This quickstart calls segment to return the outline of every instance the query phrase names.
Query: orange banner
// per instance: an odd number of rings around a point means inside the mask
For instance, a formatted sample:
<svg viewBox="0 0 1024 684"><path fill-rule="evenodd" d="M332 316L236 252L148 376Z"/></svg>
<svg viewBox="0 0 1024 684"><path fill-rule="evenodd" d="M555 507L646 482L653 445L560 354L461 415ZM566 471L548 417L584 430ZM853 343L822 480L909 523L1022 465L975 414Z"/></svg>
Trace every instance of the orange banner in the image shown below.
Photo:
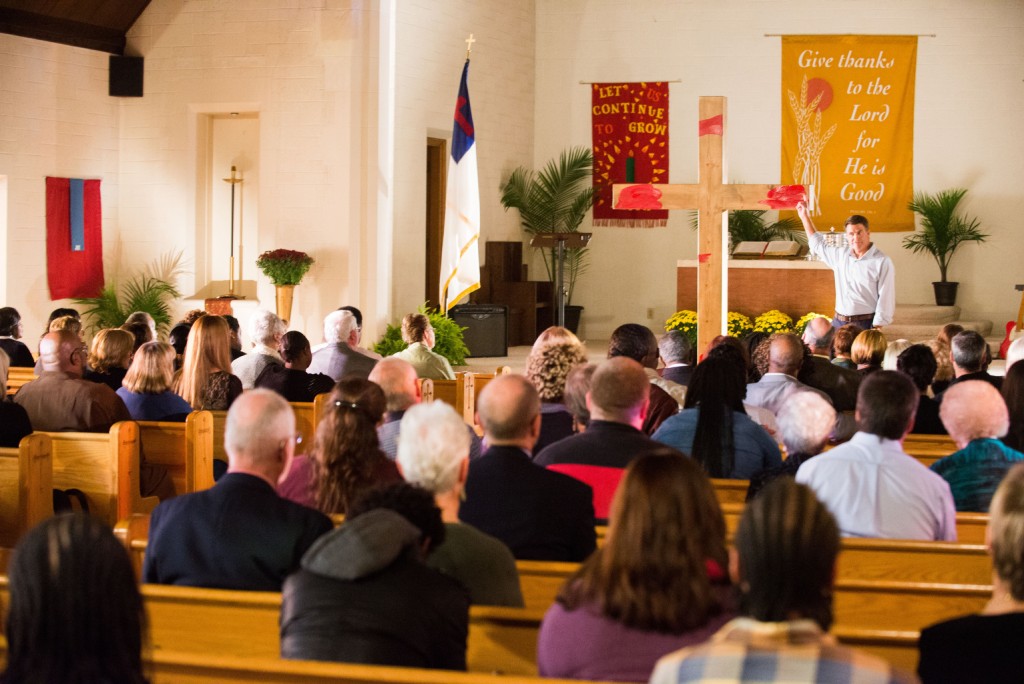
<svg viewBox="0 0 1024 684"><path fill-rule="evenodd" d="M841 229L848 215L859 214L867 218L873 231L914 231L914 214L906 208L913 195L913 131L917 36L784 36L782 42L782 182L809 186L812 214L819 230Z"/></svg>

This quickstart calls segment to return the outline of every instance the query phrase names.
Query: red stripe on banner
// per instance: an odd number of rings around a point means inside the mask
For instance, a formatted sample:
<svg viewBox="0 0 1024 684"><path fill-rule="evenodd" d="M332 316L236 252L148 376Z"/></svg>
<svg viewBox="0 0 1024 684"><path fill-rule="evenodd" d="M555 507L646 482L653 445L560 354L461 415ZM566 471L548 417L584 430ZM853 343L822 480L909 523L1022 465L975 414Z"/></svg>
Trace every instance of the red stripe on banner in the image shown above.
<svg viewBox="0 0 1024 684"><path fill-rule="evenodd" d="M84 180L83 204L85 250L75 252L71 248L70 211L70 179L46 177L47 277L51 300L96 297L101 293L104 283L102 255L102 218L100 180Z"/></svg>
<svg viewBox="0 0 1024 684"><path fill-rule="evenodd" d="M720 114L715 116L699 121L699 136L710 135L722 135L724 123L723 116Z"/></svg>

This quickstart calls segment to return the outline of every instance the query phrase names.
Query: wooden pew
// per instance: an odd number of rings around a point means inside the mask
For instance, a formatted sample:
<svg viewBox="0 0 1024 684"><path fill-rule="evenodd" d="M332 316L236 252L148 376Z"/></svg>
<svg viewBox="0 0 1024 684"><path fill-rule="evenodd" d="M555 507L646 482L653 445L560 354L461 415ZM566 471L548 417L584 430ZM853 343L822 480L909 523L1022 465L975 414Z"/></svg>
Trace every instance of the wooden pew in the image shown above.
<svg viewBox="0 0 1024 684"><path fill-rule="evenodd" d="M291 403L296 421L296 433L302 436L302 447L298 453L311 453L315 442L316 429L326 410L329 394L325 393L317 396L313 402ZM224 434L226 422L227 411L211 411L213 418L213 434L214 446L213 457L226 463L228 459L224 446Z"/></svg>
<svg viewBox="0 0 1024 684"><path fill-rule="evenodd" d="M150 513L159 501L156 497L141 497L139 486L139 425L133 421L122 421L113 425L108 433L49 432L45 434L51 438L53 470L53 487L59 489L78 488L88 497L91 514L113 527L118 521L136 513Z"/></svg>
<svg viewBox="0 0 1024 684"><path fill-rule="evenodd" d="M139 421L140 446L141 452L149 463L165 467L174 483L178 495L202 490L213 486L213 417L210 411L194 411L188 415L185 422Z"/></svg>
<svg viewBox="0 0 1024 684"><path fill-rule="evenodd" d="M12 549L24 533L53 514L51 438L43 433L33 433L23 438L17 448L0 448L0 547Z"/></svg>
<svg viewBox="0 0 1024 684"><path fill-rule="evenodd" d="M500 366L492 373L472 373L473 379L473 394L474 408L478 401L481 392L487 384L498 376L511 374L511 367L506 365Z"/></svg>
<svg viewBox="0 0 1024 684"><path fill-rule="evenodd" d="M15 394L21 386L31 381L36 377L33 368L11 367L8 373L6 392L9 396Z"/></svg>
<svg viewBox="0 0 1024 684"><path fill-rule="evenodd" d="M472 426L475 418L474 387L474 375L470 373L458 372L455 380L435 380L423 379L420 383L422 398L424 402L438 400L453 406L466 423Z"/></svg>
<svg viewBox="0 0 1024 684"><path fill-rule="evenodd" d="M742 511L748 480L732 480L712 479L712 483L715 490L716 497L721 505L730 537L734 532ZM989 518L988 513L956 513L957 543L966 544L984 544L985 529Z"/></svg>

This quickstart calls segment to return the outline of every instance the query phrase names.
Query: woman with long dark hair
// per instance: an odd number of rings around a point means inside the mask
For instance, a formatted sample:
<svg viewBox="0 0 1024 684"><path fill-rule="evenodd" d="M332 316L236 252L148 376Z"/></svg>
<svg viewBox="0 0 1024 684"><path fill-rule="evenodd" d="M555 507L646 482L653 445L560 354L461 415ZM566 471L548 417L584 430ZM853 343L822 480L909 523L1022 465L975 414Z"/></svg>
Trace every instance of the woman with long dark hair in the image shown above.
<svg viewBox="0 0 1024 684"><path fill-rule="evenodd" d="M702 642L730 618L734 612L728 583L724 519L710 483L697 464L672 449L661 447L640 456L629 465L613 500L606 544L591 555L559 591L556 604L548 610L541 627L538 644L538 666L542 676L608 680L646 681L658 657L675 649Z"/></svg>
<svg viewBox="0 0 1024 684"><path fill-rule="evenodd" d="M60 682L70 684L144 683L141 655L146 614L127 552L108 528L87 515L61 515L46 520L27 534L16 548L9 570L10 595L6 622L7 666L0 679L5 684L29 682Z"/></svg>
<svg viewBox="0 0 1024 684"><path fill-rule="evenodd" d="M359 378L347 378L338 382L329 397L326 414L318 425L312 457L296 457L288 474L278 488L279 494L293 501L314 507L327 514L344 514L351 503L363 492L376 486L398 482L402 479L394 463L381 451L377 431L385 412L386 404L383 390L375 383Z"/></svg>
<svg viewBox="0 0 1024 684"><path fill-rule="evenodd" d="M688 388L683 410L666 420L652 438L692 456L712 478L747 479L764 469L781 465L781 456L778 446L768 433L748 416L743 405L746 389L745 369L731 359L720 357L710 357L696 366Z"/></svg>

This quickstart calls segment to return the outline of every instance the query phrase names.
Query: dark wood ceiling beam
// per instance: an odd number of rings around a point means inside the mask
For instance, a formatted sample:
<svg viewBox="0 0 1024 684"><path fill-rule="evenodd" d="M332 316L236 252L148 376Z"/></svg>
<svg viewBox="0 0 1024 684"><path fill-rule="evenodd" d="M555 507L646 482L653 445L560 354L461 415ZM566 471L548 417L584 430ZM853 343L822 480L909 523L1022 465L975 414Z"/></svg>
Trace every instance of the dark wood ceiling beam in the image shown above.
<svg viewBox="0 0 1024 684"><path fill-rule="evenodd" d="M0 32L41 40L60 43L119 55L123 55L126 43L125 33L114 29L68 20L56 18L21 10L0 7Z"/></svg>

